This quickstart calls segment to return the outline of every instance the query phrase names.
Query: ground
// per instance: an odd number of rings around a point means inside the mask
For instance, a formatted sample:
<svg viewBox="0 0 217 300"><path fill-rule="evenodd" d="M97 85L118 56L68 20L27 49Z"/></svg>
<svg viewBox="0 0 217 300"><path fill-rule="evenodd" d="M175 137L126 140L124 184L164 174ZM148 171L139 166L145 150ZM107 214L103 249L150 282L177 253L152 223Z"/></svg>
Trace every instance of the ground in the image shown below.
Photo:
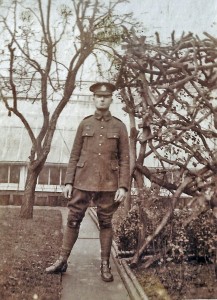
<svg viewBox="0 0 217 300"><path fill-rule="evenodd" d="M61 213L57 210L53 210L35 209L33 219L25 220L19 218L19 208L0 207L0 237L1 241L0 246L0 299L3 300L60 300L61 288L61 276L56 274L54 275L47 275L44 270L48 266L57 258L62 239L62 226ZM133 272L136 276L143 287L150 300L207 299L217 299L217 281L215 275L213 264L203 263L192 262L187 264L175 264L172 262L165 264L157 264L148 269L144 269L142 262ZM120 208L114 217L114 227L122 220L122 211Z"/></svg>
<svg viewBox="0 0 217 300"><path fill-rule="evenodd" d="M191 261L178 264L171 261L166 263L158 262L147 269L144 268L144 263L141 262L133 271L148 297L149 300L170 300L199 299L217 299L217 281L214 264L203 261L198 262L193 260ZM114 229L116 229L122 221L124 217L124 208L120 206L118 210L115 214L113 220ZM117 241L117 237L115 233L115 238Z"/></svg>
<svg viewBox="0 0 217 300"><path fill-rule="evenodd" d="M216 281L213 265L201 264L194 265L188 264L184 265L182 264L178 265L176 264L170 263L164 266L156 266L148 269L144 269L142 263L138 268L134 270L136 276L140 283L143 287L150 300L173 300L196 299L217 299L217 279Z"/></svg>
<svg viewBox="0 0 217 300"><path fill-rule="evenodd" d="M56 259L62 239L62 234L61 229L62 225L61 212L52 210L34 210L34 215L33 219L24 220L19 218L19 208L10 208L0 207L0 258L0 300L28 300L32 299L39 300L59 300L61 291L61 275L47 275L44 271L46 267L50 265L52 261Z"/></svg>

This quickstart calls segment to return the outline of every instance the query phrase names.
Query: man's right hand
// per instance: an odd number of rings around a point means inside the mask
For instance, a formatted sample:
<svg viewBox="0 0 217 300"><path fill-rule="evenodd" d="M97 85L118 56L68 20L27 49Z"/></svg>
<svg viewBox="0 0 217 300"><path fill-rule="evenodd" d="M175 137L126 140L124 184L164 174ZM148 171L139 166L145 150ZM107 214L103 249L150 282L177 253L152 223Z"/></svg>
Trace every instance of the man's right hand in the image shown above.
<svg viewBox="0 0 217 300"><path fill-rule="evenodd" d="M69 199L70 197L71 199L72 190L73 188L71 184L66 184L63 191L64 195L64 197Z"/></svg>

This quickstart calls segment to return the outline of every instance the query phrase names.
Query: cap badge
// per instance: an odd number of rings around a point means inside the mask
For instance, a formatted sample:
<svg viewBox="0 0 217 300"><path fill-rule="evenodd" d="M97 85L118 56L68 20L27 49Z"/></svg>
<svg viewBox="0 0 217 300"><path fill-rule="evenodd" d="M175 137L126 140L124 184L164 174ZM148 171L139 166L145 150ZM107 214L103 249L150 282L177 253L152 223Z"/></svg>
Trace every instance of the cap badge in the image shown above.
<svg viewBox="0 0 217 300"><path fill-rule="evenodd" d="M107 89L105 85L102 85L100 89L102 91L106 91Z"/></svg>

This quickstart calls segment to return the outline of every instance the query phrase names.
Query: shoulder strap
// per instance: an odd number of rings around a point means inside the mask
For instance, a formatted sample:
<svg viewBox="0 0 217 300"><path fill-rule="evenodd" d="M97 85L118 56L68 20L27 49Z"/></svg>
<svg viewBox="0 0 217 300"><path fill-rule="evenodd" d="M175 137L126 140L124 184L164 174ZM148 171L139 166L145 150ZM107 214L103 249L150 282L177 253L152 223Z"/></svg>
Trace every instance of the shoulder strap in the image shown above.
<svg viewBox="0 0 217 300"><path fill-rule="evenodd" d="M123 123L120 119L114 116L112 117Z"/></svg>
<svg viewBox="0 0 217 300"><path fill-rule="evenodd" d="M94 115L90 115L86 117L83 119L84 120L93 116Z"/></svg>

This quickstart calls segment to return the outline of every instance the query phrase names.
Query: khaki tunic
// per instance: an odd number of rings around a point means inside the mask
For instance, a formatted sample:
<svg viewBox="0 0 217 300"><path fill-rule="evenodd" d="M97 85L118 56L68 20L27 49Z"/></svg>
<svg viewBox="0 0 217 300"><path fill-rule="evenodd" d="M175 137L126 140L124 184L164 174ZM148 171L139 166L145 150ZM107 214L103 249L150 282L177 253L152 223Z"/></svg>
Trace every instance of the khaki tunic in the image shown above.
<svg viewBox="0 0 217 300"><path fill-rule="evenodd" d="M92 116L87 117L79 124L70 157L65 179L65 184L72 184L74 188L81 190L98 192L101 191L115 191L119 188L122 187L128 190L129 186L129 143L128 136L125 124L115 117L111 116L110 112L103 116L97 112Z"/></svg>

